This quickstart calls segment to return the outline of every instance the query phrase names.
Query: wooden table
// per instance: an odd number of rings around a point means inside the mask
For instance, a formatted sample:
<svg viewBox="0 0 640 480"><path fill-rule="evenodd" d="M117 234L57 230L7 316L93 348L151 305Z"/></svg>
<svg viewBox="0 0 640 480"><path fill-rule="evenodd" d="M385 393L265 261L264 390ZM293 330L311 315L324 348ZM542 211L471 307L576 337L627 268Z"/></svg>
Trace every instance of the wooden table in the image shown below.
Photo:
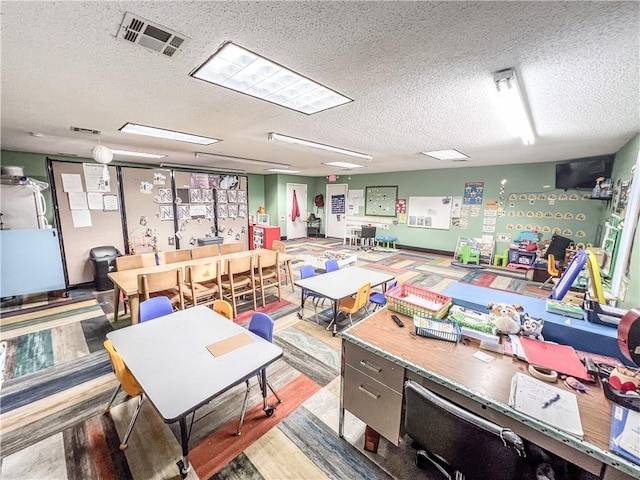
<svg viewBox="0 0 640 480"><path fill-rule="evenodd" d="M114 321L118 321L118 314L121 291L129 298L132 324L138 323L139 319L139 306L138 275L143 274L166 271L178 268L182 268L184 272L186 266L200 264L207 264L216 262L220 262L221 273L225 273L226 264L225 260L235 258L240 258L248 256L255 256L262 252L271 252L271 250L261 249L256 249L228 254L202 258L168 264L159 265L109 273L108 276L114 284ZM284 262L287 267L288 274L293 290L293 277L291 267L291 261L294 257L292 255L280 253L279 256L280 262Z"/></svg>
<svg viewBox="0 0 640 480"><path fill-rule="evenodd" d="M399 328L390 317L392 312L385 308L343 332L343 358L342 365L339 434L343 435L344 413L345 407L396 445L401 431L402 401L402 382L406 379L415 380L436 393L484 418L510 429L522 437L550 451L592 473L606 480L640 478L640 467L608 451L613 402L606 399L600 386L590 385L590 395L577 396L584 435L582 440L517 411L508 405L511 379L516 372L526 372L526 364L510 357L487 351L482 351L495 359L488 364L472 357L478 350L477 344L466 345L414 336L411 318L398 314L406 328ZM375 402L358 390L357 385L372 384L388 395Z"/></svg>
<svg viewBox="0 0 640 480"><path fill-rule="evenodd" d="M197 306L139 324L114 331L107 334L114 346L152 404L166 423L179 422L181 435L182 459L177 463L183 479L191 468L188 459L190 429L187 425L187 416L229 389L256 375L260 370L262 395L266 399L266 367L283 355L281 348L234 323L205 306ZM250 336L250 343L216 357L206 349L208 345L226 340L238 334Z"/></svg>

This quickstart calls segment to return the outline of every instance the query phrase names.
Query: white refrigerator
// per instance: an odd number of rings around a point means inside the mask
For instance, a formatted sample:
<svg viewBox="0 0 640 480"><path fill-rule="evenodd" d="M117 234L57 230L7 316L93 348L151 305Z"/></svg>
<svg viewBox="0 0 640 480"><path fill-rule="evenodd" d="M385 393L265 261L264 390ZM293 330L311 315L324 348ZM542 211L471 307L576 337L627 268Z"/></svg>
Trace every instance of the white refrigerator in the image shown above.
<svg viewBox="0 0 640 480"><path fill-rule="evenodd" d="M2 229L6 230L29 229L37 229L50 228L46 218L46 203L39 186L35 182L27 181L17 183L9 179L3 179L0 183L0 218Z"/></svg>

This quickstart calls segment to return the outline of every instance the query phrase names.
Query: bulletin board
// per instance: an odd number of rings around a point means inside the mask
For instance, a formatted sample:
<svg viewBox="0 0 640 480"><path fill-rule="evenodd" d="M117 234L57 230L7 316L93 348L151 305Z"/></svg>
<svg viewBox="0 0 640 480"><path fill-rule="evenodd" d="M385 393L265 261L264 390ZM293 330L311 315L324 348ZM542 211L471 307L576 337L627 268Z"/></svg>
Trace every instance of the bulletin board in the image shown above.
<svg viewBox="0 0 640 480"><path fill-rule="evenodd" d="M450 228L450 224L452 204L452 197L426 196L418 196L416 197L409 197L408 204L408 217L407 226L411 227L424 228L447 230Z"/></svg>
<svg viewBox="0 0 640 480"><path fill-rule="evenodd" d="M395 211L398 187L396 186L373 186L365 188L365 216L373 216L396 217L396 212Z"/></svg>
<svg viewBox="0 0 640 480"><path fill-rule="evenodd" d="M123 254L125 250L116 168L112 166L101 165L89 160L85 164L77 162L60 161L49 159L50 165L51 182L56 216L56 224L60 232L67 285L72 286L94 281L94 267L89 257L91 248L102 246L113 246Z"/></svg>

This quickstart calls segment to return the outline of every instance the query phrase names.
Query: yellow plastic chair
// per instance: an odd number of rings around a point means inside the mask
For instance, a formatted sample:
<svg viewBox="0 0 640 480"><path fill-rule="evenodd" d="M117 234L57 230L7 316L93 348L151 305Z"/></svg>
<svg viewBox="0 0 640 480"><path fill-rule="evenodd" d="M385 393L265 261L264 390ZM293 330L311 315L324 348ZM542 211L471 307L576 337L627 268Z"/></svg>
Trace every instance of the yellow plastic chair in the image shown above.
<svg viewBox="0 0 640 480"><path fill-rule="evenodd" d="M234 318L232 305L228 302L224 300L215 300L212 305L212 309L216 312L222 315L231 321Z"/></svg>
<svg viewBox="0 0 640 480"><path fill-rule="evenodd" d="M503 267L506 267L508 264L509 250L507 247L502 254L497 254L494 256L493 263L494 266L498 266L499 264Z"/></svg>
<svg viewBox="0 0 640 480"><path fill-rule="evenodd" d="M119 384L112 395L110 400L104 411L105 414L110 412L110 408L121 388L131 397L138 397L138 404L129 423L123 439L119 447L123 452L128 446L128 440L143 403L144 397L142 389L138 383L124 363L120 354L114 348L110 340L106 340L103 344L109 355L114 373L119 382Z"/></svg>
<svg viewBox="0 0 640 480"><path fill-rule="evenodd" d="M338 308L341 311L347 314L352 326L353 324L352 315L364 308L367 314L369 309L367 307L370 295L371 289L370 283L366 283L359 288L355 297L348 297L340 300Z"/></svg>
<svg viewBox="0 0 640 480"><path fill-rule="evenodd" d="M474 253L469 245L462 245L459 253L459 257L463 264L468 264L466 263L472 262L479 265L480 261L480 257L479 253Z"/></svg>
<svg viewBox="0 0 640 480"><path fill-rule="evenodd" d="M548 254L547 261L547 270L550 277L538 288L544 288L551 282L553 282L553 279L556 279L560 277L560 272L555 265L555 258L553 254Z"/></svg>

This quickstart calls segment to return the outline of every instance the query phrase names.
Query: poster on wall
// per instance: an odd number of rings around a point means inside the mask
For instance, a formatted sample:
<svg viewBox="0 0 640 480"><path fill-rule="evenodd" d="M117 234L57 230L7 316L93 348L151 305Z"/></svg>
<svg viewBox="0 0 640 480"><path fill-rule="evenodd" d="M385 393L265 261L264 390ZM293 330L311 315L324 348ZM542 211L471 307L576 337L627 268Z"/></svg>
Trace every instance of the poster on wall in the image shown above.
<svg viewBox="0 0 640 480"><path fill-rule="evenodd" d="M331 195L331 214L345 214L345 194L339 195Z"/></svg>
<svg viewBox="0 0 640 480"><path fill-rule="evenodd" d="M484 182L466 182L465 185L463 199L463 204L468 205L479 205L483 203L483 198Z"/></svg>

